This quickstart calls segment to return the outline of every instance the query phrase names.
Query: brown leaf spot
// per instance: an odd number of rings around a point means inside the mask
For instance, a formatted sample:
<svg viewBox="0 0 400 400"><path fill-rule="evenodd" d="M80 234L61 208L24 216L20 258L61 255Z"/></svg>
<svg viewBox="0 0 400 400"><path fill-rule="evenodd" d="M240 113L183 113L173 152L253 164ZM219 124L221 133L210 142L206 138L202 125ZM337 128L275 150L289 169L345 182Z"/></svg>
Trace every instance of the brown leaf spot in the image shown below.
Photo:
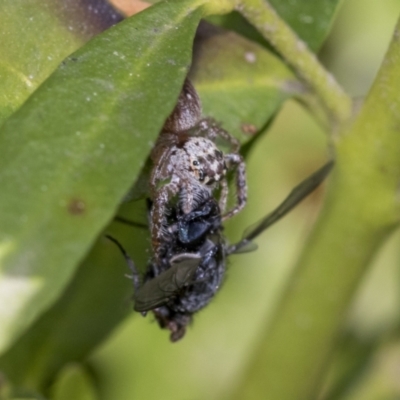
<svg viewBox="0 0 400 400"><path fill-rule="evenodd" d="M247 123L242 123L241 125L241 129L243 133L250 136L254 135L257 131L257 127L253 124Z"/></svg>
<svg viewBox="0 0 400 400"><path fill-rule="evenodd" d="M85 212L86 206L85 202L83 200L79 199L73 199L69 202L68 207L68 212L73 215L81 215Z"/></svg>

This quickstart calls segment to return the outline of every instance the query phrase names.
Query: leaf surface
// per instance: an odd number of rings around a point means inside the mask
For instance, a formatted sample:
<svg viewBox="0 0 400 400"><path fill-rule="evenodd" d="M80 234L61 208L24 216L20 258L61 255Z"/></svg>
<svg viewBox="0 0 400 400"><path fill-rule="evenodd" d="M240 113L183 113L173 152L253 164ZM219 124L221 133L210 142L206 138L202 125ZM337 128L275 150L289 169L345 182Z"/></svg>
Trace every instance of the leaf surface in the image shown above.
<svg viewBox="0 0 400 400"><path fill-rule="evenodd" d="M98 36L63 62L55 72L3 126L0 132L0 183L2 190L0 201L0 315L0 350L4 351L60 294L98 234L115 212L119 203L139 172L165 119L172 110L191 60L191 50L194 33L203 12L198 2L187 0L177 4L161 3L121 23Z"/></svg>
<svg viewBox="0 0 400 400"><path fill-rule="evenodd" d="M240 36L233 32L214 30L206 25L207 33L197 43L192 74L193 79L203 104L203 115L214 118L218 121L223 123L223 127L243 142L246 141L263 128L283 103L287 99L298 93L301 86L292 73L279 58L263 47Z"/></svg>
<svg viewBox="0 0 400 400"><path fill-rule="evenodd" d="M319 49L327 36L330 30L336 10L340 2L339 0L325 0L315 1L293 0L270 0L270 2L277 12L308 45L311 49L315 51ZM266 45L267 43L254 27L253 27L236 11L226 15L209 17L208 20L227 29L235 31L253 41Z"/></svg>
<svg viewBox="0 0 400 400"><path fill-rule="evenodd" d="M103 0L99 0L94 4L88 7L84 2L59 2L52 0L32 0L27 2L9 1L3 1L1 5L0 22L0 51L1 55L0 66L0 124L19 107L34 90L44 81L64 58L77 49L91 37L121 20L120 16Z"/></svg>

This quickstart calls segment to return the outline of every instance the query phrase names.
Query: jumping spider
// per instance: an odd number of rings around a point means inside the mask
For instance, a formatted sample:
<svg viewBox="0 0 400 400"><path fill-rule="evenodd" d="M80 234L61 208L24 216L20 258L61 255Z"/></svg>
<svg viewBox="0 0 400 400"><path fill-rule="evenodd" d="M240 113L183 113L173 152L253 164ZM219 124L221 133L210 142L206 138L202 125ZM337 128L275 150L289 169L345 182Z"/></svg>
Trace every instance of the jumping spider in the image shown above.
<svg viewBox="0 0 400 400"><path fill-rule="evenodd" d="M247 192L245 164L239 152L240 143L227 132L217 125L215 121L209 118L201 119L201 105L200 100L190 81L186 80L175 108L166 122L152 152L151 157L154 165L150 180L150 192L153 203L151 214L151 232L153 249L156 259L159 258L160 243L165 241L169 235L166 228L169 209L175 198L178 197L179 205L183 212L187 214L197 207L198 203L204 192L212 196L216 188L221 187L219 203L223 221L238 213L245 205L247 200ZM236 168L236 204L230 211L225 212L228 195L227 172ZM223 154L214 142L218 137L226 141L231 146L231 153Z"/></svg>
<svg viewBox="0 0 400 400"><path fill-rule="evenodd" d="M176 107L167 120L151 155L154 165L150 181L151 200L149 204L152 241L154 255L150 261L142 279L133 261L115 239L111 238L121 249L131 270L134 289L134 309L144 315L149 311L153 312L161 328L170 329L172 342L182 338L193 315L209 303L221 287L226 269L226 257L232 254L252 249L252 240L287 213L318 186L330 171L333 163L328 163L305 180L293 190L281 205L254 226L247 230L241 242L228 246L222 233L222 222L234 215L244 207L247 197L245 165L239 153L239 142L210 119L201 119L201 107L199 98L190 82L186 80ZM237 204L229 211L225 212L228 194L227 171L236 167ZM231 153L223 155L214 142L218 136L225 140L231 145ZM218 202L214 193L219 185L221 189Z"/></svg>

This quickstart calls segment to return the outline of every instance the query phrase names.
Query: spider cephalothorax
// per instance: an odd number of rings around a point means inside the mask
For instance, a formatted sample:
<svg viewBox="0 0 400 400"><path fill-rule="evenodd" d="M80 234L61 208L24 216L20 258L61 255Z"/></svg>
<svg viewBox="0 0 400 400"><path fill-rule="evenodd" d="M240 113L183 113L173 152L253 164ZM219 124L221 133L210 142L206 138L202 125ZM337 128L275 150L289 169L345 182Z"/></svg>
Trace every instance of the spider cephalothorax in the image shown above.
<svg viewBox="0 0 400 400"><path fill-rule="evenodd" d="M158 141L157 146L162 146L162 152L152 172L151 183L153 194L153 198L156 198L163 188L172 191L175 195L181 188L187 194L186 198L182 200L182 207L186 212L190 212L194 205L188 190L195 192L204 190L210 194L216 187L218 183L225 179L226 174L230 159L225 156L211 140L203 137L184 135L180 135L164 132Z"/></svg>
<svg viewBox="0 0 400 400"><path fill-rule="evenodd" d="M189 171L195 176L196 180L205 185L212 185L225 177L227 169L223 153L215 145L215 144L208 139L200 137L188 138L183 148L189 157Z"/></svg>
<svg viewBox="0 0 400 400"><path fill-rule="evenodd" d="M220 187L219 206L223 214L222 219L230 218L243 208L247 199L247 190L244 161L239 153L239 142L209 118L201 119L201 105L198 95L190 82L186 80L175 109L167 120L152 153L152 158L154 165L151 176L150 187L153 204L151 216L151 222L153 249L157 259L160 241L165 242L168 210L168 206L172 204L174 198L178 198L180 207L184 213L190 213L198 204L199 199L203 197L204 191L209 196L213 195L215 189ZM228 196L227 171L236 168L236 187L237 199L236 204L232 209L225 213L226 204ZM217 136L226 141L231 148L231 152L225 155L214 143Z"/></svg>

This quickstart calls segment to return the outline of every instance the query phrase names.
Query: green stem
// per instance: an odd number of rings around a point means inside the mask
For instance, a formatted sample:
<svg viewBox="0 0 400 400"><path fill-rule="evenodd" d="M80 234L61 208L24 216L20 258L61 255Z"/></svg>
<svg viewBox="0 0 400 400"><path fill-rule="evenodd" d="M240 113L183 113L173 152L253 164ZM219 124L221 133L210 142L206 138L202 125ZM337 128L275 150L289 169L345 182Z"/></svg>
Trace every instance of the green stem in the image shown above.
<svg viewBox="0 0 400 400"><path fill-rule="evenodd" d="M397 89L400 85L399 63L400 59L400 20L393 40L374 84L357 118L351 127L342 134L336 143L336 166L332 175L326 203L317 225L299 261L299 265L271 324L266 331L265 336L241 385L235 393L235 399L261 398L275 400L314 400L320 378L329 360L348 308L359 283L380 246L399 223L400 217L400 149L399 120L400 100Z"/></svg>
<svg viewBox="0 0 400 400"><path fill-rule="evenodd" d="M317 59L314 53L310 51L306 43L299 38L296 34L279 16L270 4L265 0L236 0L236 9L258 30L292 67L298 75L315 93L321 100L332 123L332 129L335 130L345 122L351 118L353 108L351 99L338 84L330 73L326 71Z"/></svg>

